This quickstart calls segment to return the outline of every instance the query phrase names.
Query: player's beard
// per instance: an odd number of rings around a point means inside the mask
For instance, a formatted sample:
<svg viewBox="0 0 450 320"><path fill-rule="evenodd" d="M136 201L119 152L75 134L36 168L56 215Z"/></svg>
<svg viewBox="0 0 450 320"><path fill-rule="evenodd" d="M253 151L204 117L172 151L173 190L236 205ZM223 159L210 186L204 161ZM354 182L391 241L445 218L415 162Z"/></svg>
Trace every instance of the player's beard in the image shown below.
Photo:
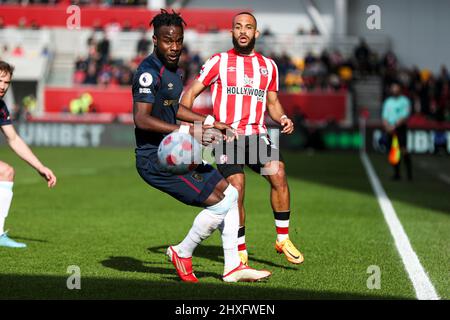
<svg viewBox="0 0 450 320"><path fill-rule="evenodd" d="M160 52L156 47L156 54L159 60L169 69L176 69L178 68L179 56L178 59L174 61L170 61L165 57L164 53Z"/></svg>
<svg viewBox="0 0 450 320"><path fill-rule="evenodd" d="M232 39L235 50L241 54L250 54L254 49L256 41L256 37L254 37L250 40L248 44L244 46L241 46L236 38L233 35Z"/></svg>

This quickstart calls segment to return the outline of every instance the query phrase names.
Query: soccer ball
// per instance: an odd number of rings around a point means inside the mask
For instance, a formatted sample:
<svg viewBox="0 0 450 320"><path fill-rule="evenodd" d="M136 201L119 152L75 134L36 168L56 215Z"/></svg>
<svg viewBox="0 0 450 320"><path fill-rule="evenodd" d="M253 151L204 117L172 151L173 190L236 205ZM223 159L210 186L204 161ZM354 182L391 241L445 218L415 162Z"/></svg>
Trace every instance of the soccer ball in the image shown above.
<svg viewBox="0 0 450 320"><path fill-rule="evenodd" d="M161 166L167 171L174 174L181 175L185 174L195 169L198 165L202 163L202 149L200 143L192 136L185 133L173 132L166 136L161 142L158 149L158 159Z"/></svg>

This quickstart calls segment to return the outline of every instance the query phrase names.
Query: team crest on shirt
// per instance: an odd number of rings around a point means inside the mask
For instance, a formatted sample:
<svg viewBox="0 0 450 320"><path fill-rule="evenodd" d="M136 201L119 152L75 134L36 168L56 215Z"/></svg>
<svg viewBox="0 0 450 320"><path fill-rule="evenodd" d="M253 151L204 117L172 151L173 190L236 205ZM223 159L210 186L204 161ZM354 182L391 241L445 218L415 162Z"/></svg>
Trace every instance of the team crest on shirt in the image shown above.
<svg viewBox="0 0 450 320"><path fill-rule="evenodd" d="M200 174L196 172L192 173L192 178L198 182L203 182L203 176Z"/></svg>
<svg viewBox="0 0 450 320"><path fill-rule="evenodd" d="M168 90L172 90L174 85L172 84L174 83L169 83L168 86Z"/></svg>
<svg viewBox="0 0 450 320"><path fill-rule="evenodd" d="M260 72L262 76L267 77L268 75L268 71L266 67L260 67Z"/></svg>
<svg viewBox="0 0 450 320"><path fill-rule="evenodd" d="M147 72L140 74L139 82L142 87L148 87L152 84L153 78L151 74Z"/></svg>

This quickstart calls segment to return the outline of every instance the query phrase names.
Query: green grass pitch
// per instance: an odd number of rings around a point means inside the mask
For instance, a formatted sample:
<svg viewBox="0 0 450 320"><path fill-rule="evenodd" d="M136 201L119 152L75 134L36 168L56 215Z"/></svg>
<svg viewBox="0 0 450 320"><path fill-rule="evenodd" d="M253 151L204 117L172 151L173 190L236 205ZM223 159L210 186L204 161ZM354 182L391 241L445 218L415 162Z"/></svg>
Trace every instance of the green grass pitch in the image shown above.
<svg viewBox="0 0 450 320"><path fill-rule="evenodd" d="M219 233L214 234L194 252L194 269L201 282L196 285L181 283L164 253L167 246L179 242L188 231L199 209L187 206L146 185L134 168L134 149L75 149L34 148L35 152L58 176L58 186L51 191L36 173L6 148L1 147L0 158L17 168L13 203L6 224L11 238L28 243L27 249L0 248L0 299L33 299L415 299L415 293L402 263L357 153L284 154L292 197L292 211L290 229L291 239L305 255L305 262L298 266L292 265L274 251L275 229L269 198L269 186L260 176L248 171L246 198L247 218L246 236L251 266L271 270L273 275L268 282L228 284L221 281L223 258ZM416 252L438 293L444 299L450 299L450 186L438 179L437 172L450 172L447 158L415 157L415 180L411 183L389 181L390 169L384 156L370 155L372 162ZM69 274L67 268L73 265L79 266L81 271L81 290L68 290L66 284ZM381 289L367 289L368 266L379 266L381 273ZM430 166L417 166L423 162Z"/></svg>

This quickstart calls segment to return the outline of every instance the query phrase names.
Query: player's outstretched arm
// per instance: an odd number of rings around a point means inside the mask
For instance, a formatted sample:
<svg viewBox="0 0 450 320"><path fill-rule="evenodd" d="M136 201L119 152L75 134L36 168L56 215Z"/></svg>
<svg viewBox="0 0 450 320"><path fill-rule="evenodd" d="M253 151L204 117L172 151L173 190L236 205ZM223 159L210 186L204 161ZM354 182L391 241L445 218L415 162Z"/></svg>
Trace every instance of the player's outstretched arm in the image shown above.
<svg viewBox="0 0 450 320"><path fill-rule="evenodd" d="M133 109L134 121L136 126L140 129L154 132L163 133L170 133L175 130L179 129L180 125L171 124L152 116L151 115L153 105L151 103L135 102Z"/></svg>
<svg viewBox="0 0 450 320"><path fill-rule="evenodd" d="M179 120L188 122L192 123L197 122L204 122L206 118L204 115L197 113L193 111L189 108L180 103L178 111L176 116Z"/></svg>
<svg viewBox="0 0 450 320"><path fill-rule="evenodd" d="M277 92L273 91L269 91L267 97L267 107L269 114L273 120L279 122L283 128L281 133L292 134L294 130L294 125L291 119L286 116L283 108L278 98Z"/></svg>
<svg viewBox="0 0 450 320"><path fill-rule="evenodd" d="M195 100L206 88L206 87L203 83L198 80L194 80L188 89L186 90L181 99L180 104L184 105L187 109L192 109Z"/></svg>
<svg viewBox="0 0 450 320"><path fill-rule="evenodd" d="M14 125L6 125L0 127L4 134L6 138L8 144L11 148L19 157L25 161L31 166L38 171L38 172L47 182L49 187L51 188L55 186L57 181L56 177L51 170L43 165L23 140L17 133L13 126Z"/></svg>
<svg viewBox="0 0 450 320"><path fill-rule="evenodd" d="M237 137L235 130L226 124L215 120L212 116L205 116L195 112L185 107L184 105L180 104L177 115L177 119L188 122L192 123L197 122L201 122L203 125L203 130L214 128L219 130L223 135L222 137L228 141L230 141ZM214 139L218 138L218 135L212 135L215 137ZM210 140L205 142L211 142Z"/></svg>

